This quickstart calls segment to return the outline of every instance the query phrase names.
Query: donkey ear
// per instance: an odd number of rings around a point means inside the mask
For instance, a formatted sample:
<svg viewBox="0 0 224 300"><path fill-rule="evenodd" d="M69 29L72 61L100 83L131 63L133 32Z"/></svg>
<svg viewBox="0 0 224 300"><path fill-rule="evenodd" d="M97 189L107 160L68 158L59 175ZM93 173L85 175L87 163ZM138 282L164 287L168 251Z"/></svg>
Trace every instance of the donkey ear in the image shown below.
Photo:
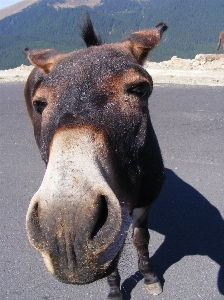
<svg viewBox="0 0 224 300"><path fill-rule="evenodd" d="M157 46L161 39L163 34L168 28L168 27L165 23L161 22L153 28L148 30L143 30L136 32L135 32L129 36L130 37L123 41L122 40L122 44L131 52L133 56L137 59L138 63L142 65L147 58L147 57L149 53L153 48Z"/></svg>
<svg viewBox="0 0 224 300"><path fill-rule="evenodd" d="M61 60L67 54L53 49L37 50L33 50L29 48L25 48L23 52L27 57L33 65L41 69L44 74L49 74L53 69L57 62Z"/></svg>

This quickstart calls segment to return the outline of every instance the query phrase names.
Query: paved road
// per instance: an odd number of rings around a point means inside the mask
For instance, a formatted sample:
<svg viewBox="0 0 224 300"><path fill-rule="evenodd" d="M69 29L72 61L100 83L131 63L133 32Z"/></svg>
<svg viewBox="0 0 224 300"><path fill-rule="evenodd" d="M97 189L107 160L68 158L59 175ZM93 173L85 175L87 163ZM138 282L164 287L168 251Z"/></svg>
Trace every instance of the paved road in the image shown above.
<svg viewBox="0 0 224 300"><path fill-rule="evenodd" d="M157 297L149 296L144 289L141 275L137 271L137 263L136 254L129 237L120 265L122 280L122 289L125 295L125 300L163 299L168 300L198 299L215 300L223 299L224 289L224 187L223 183L224 173L224 87L192 87L168 85L164 86L160 85L155 87L150 100L150 109L153 122L162 150L166 167L167 180L160 197L153 207L150 217L149 226L151 234L150 252L154 266L164 284L164 293ZM37 189L44 173L44 167L34 141L32 130L27 116L23 98L23 84L19 83L15 84L0 84L0 272L0 300L30 299L37 300L43 299L56 300L105 299L108 289L105 279L93 284L84 286L69 286L58 282L48 274L38 253L30 246L26 237L25 226L25 217L30 198Z"/></svg>

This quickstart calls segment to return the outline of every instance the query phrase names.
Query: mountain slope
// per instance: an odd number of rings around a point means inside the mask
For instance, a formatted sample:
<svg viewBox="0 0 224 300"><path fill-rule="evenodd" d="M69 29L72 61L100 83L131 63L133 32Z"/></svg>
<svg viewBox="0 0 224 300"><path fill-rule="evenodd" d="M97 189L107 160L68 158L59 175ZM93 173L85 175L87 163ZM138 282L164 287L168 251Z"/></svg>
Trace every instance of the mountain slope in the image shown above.
<svg viewBox="0 0 224 300"><path fill-rule="evenodd" d="M1 9L0 10L0 20L1 20L9 16L11 16L17 13L22 11L23 9L28 7L37 2L41 0L23 0L19 2L5 8ZM57 2L56 0L55 3L53 6L57 9L58 8L73 8L78 7L84 5L91 7L93 7L97 5L100 5L101 1L102 0L68 0L60 1L60 0Z"/></svg>
<svg viewBox="0 0 224 300"><path fill-rule="evenodd" d="M63 4L66 0L41 0L26 8L21 12L6 18L0 21L0 69L4 69L13 67L29 62L21 55L21 51L27 46L34 48L55 48L65 51L69 51L85 46L80 37L79 23L84 19L87 10L89 11L98 33L100 33L105 42L112 42L117 41L123 38L133 31L154 26L161 21L166 22L169 28L165 34L162 42L151 56L152 60L157 61L169 59L175 55L182 58L192 58L199 53L214 53L216 48L220 31L224 29L223 17L224 13L224 4L223 0L203 0L203 8L200 0L165 0L101 0L101 5L97 5L91 8L84 5L73 8L54 8L59 3ZM78 0L81 3L85 3Z"/></svg>
<svg viewBox="0 0 224 300"><path fill-rule="evenodd" d="M4 18L12 15L17 13L21 11L25 8L40 0L24 0L8 7L1 9L0 10L0 20L4 19Z"/></svg>
<svg viewBox="0 0 224 300"><path fill-rule="evenodd" d="M54 4L54 7L57 8L73 8L78 7L83 5L91 7L93 7L101 4L101 0L66 0L59 2L59 1Z"/></svg>

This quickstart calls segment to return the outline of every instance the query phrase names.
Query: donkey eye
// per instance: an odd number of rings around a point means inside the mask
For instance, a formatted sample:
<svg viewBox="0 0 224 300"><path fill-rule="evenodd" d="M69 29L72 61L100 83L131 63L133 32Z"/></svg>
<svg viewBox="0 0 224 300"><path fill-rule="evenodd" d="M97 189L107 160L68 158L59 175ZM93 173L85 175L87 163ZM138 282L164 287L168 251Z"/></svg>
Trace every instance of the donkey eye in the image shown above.
<svg viewBox="0 0 224 300"><path fill-rule="evenodd" d="M47 102L43 100L37 100L33 102L33 106L36 112L40 114L44 113L43 112L43 111L47 105Z"/></svg>
<svg viewBox="0 0 224 300"><path fill-rule="evenodd" d="M148 82L143 82L133 85L127 89L127 93L132 94L133 94L144 100L148 99L152 91L152 89L149 84Z"/></svg>

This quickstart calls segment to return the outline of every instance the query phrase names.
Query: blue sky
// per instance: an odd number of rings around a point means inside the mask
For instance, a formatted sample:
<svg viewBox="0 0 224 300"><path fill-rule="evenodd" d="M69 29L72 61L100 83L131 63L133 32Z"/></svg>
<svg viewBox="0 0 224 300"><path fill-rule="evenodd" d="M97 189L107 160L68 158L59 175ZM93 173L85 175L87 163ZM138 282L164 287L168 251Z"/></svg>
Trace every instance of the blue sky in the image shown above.
<svg viewBox="0 0 224 300"><path fill-rule="evenodd" d="M13 4L18 3L16 2L21 2L21 0L0 0L0 9L4 8Z"/></svg>

